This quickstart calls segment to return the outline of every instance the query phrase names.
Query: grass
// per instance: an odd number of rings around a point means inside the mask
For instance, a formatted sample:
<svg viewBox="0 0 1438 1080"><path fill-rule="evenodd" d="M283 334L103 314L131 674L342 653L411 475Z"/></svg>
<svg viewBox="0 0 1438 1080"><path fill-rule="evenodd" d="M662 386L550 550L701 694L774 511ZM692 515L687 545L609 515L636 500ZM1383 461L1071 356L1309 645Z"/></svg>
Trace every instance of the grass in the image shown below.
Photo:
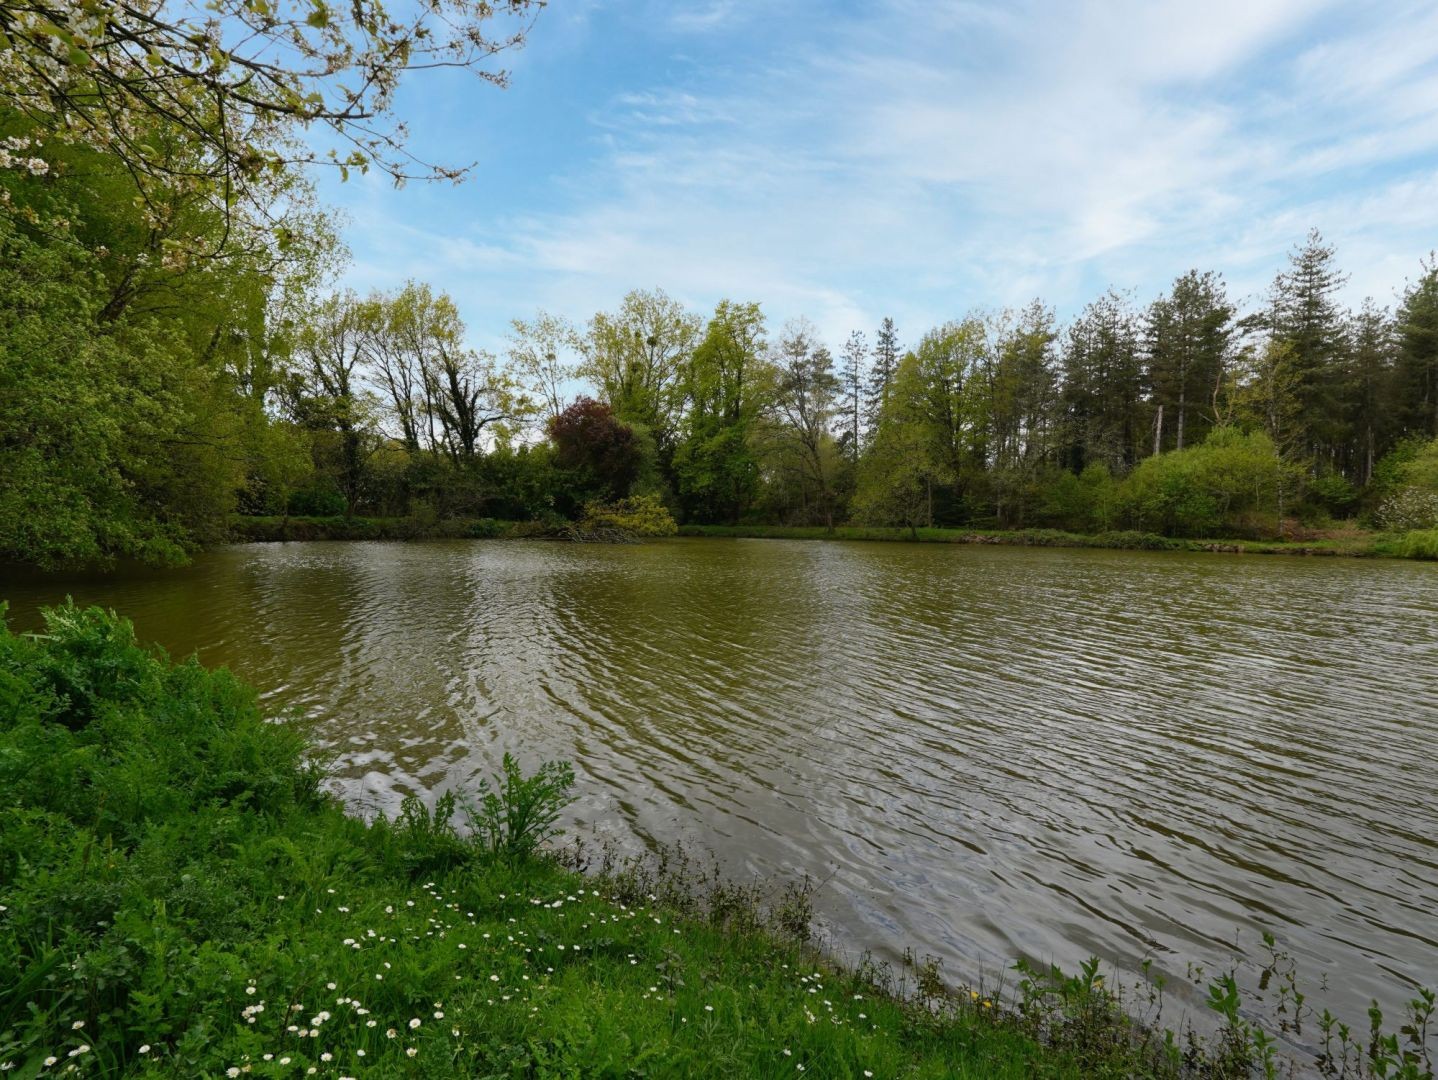
<svg viewBox="0 0 1438 1080"><path fill-rule="evenodd" d="M1332 537L1291 541L1266 541L1247 539L1181 539L1128 530L1081 534L1051 529L995 530L947 528L900 528L840 525L831 531L819 526L738 525L686 525L678 527L679 536L750 538L885 541L1230 553L1423 559L1438 560L1438 530L1422 530L1399 534L1351 532ZM465 518L434 520L412 518L239 516L231 520L230 537L235 542L338 540L398 540L555 537L555 529L548 524Z"/></svg>
<svg viewBox="0 0 1438 1080"><path fill-rule="evenodd" d="M264 542L330 540L380 540L469 539L501 537L523 528L515 523L486 518L347 517L341 516L318 517L308 516L234 516L230 522L229 532L232 542Z"/></svg>
<svg viewBox="0 0 1438 1080"><path fill-rule="evenodd" d="M1355 534L1338 538L1292 541L1264 541L1244 539L1185 539L1127 530L1086 535L1051 529L994 530L947 528L906 528L839 526L831 531L820 526L806 527L760 525L721 526L715 525L688 525L679 527L680 536L887 541L1144 550L1363 557L1438 557L1406 554L1404 546L1379 534Z"/></svg>
<svg viewBox="0 0 1438 1080"><path fill-rule="evenodd" d="M810 944L808 893L803 885L771 895L671 861L602 861L585 876L535 846L551 833L572 779L562 764L524 776L514 761L466 812L453 795L430 806L410 799L395 820L359 821L326 795L298 724L266 720L252 692L229 675L140 648L127 622L96 610L52 609L43 636L0 635L0 1066L6 1077L75 1076L218 1077L1038 1077L1246 1075L1263 1045L1233 1007L1223 1043L1171 1040L1131 1018L1097 972L1026 974L1010 1000L945 988L933 962L916 963L902 983L868 964L845 970Z"/></svg>

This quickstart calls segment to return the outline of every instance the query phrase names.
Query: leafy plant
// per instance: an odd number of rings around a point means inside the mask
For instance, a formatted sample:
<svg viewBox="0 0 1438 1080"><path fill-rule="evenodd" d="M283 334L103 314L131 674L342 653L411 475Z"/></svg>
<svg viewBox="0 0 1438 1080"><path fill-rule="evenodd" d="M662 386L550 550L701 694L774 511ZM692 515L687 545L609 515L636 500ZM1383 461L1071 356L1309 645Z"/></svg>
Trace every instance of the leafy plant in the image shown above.
<svg viewBox="0 0 1438 1080"><path fill-rule="evenodd" d="M481 781L479 804L467 807L476 836L492 855L517 860L531 856L547 841L563 831L556 825L562 810L573 801L570 791L575 780L570 763L558 761L545 762L532 776L524 776L517 761L507 752L502 760L502 775L495 777L493 788L489 781Z"/></svg>

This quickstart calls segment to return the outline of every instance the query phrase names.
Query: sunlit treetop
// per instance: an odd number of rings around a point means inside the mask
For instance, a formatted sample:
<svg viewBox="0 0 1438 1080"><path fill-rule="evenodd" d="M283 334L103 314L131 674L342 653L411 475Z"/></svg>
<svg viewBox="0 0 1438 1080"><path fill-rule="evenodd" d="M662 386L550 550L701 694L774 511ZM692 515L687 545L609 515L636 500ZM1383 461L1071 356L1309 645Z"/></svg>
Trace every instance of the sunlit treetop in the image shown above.
<svg viewBox="0 0 1438 1080"><path fill-rule="evenodd" d="M118 156L146 199L157 189L189 188L231 211L240 203L264 209L284 187L289 165L327 163L347 177L352 170L379 170L394 179L462 179L469 166L423 162L407 149L407 130L392 112L396 90L406 71L464 69L486 83L503 87L508 80L497 56L522 44L544 0L407 0L388 6L378 0L224 0L165 2L150 0L0 0L0 105L27 118L36 140L8 145L6 165L39 174L47 169L40 140L62 139Z"/></svg>

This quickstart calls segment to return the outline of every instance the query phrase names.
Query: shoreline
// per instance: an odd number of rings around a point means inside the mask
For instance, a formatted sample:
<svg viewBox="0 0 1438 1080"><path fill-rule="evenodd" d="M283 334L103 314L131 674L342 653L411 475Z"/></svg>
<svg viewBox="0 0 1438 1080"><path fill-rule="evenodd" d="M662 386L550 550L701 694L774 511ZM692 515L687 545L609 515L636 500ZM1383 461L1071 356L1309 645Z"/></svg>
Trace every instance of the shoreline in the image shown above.
<svg viewBox="0 0 1438 1080"><path fill-rule="evenodd" d="M573 771L554 761L527 775L508 755L492 786L407 799L395 818L360 819L329 793L299 717L272 717L229 671L171 659L136 642L131 624L114 614L67 605L47 611L45 635L0 632L0 686L18 708L0 719L0 873L0 956L19 976L0 990L0 1064L33 1078L61 1061L117 1076L791 1076L808 1071L824 1077L1242 1077L1304 1068L1277 1039L1298 1000L1293 964L1267 938L1277 996L1243 996L1231 972L1201 978L1212 1034L1165 1026L1162 984L1146 971L1106 973L1094 959L1074 973L1021 965L995 986L950 986L935 959L907 954L899 966L845 960L813 935L813 882L738 882L678 849L628 860L578 844L554 852L557 812L570 801ZM1398 1075L1398 1064L1429 1063L1433 997L1411 1003L1413 1040L1382 1034L1409 1015L1374 1019L1374 1045L1327 1031L1323 1046L1361 1078Z"/></svg>
<svg viewBox="0 0 1438 1080"><path fill-rule="evenodd" d="M1277 541L1234 538L1174 538L1124 529L1086 535L1050 529L992 530L957 528L907 528L867 526L837 526L831 531L819 526L735 525L690 525L678 526L678 538L709 538L850 541L1102 549L1107 550L1160 551L1219 554L1394 559L1433 559L1434 554L1404 554L1401 536L1370 532L1328 538ZM543 536L546 528L535 523L470 518L423 522L408 518L295 517L240 517L231 521L228 543L248 543L368 540L402 541L448 539L529 539Z"/></svg>

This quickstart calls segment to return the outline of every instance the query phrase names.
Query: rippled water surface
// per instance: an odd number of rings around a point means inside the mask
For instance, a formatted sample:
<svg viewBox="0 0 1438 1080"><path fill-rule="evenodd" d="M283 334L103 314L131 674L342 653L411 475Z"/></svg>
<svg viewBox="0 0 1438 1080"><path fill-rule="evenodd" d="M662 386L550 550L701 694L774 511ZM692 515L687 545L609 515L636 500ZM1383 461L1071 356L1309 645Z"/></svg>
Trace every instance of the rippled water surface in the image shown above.
<svg viewBox="0 0 1438 1080"><path fill-rule="evenodd" d="M367 809L392 809L403 792L472 786L509 749L526 761L571 758L579 775L578 824L624 841L686 839L718 853L734 874L808 871L827 881L821 907L840 944L893 956L907 944L944 958L948 975L967 978L1021 955L1071 965L1090 953L1131 969L1147 954L1180 978L1188 961L1215 962L1267 925L1294 951L1308 980L1329 979L1324 1000L1354 1015L1372 995L1393 1004L1409 979L1438 980L1438 567L1402 563L888 544L681 540L623 547L495 542L252 545L212 552L186 571L109 578L0 581L14 625L33 626L37 606L63 597L115 606L170 650L229 665L279 703L304 708L333 753L343 795Z"/></svg>

